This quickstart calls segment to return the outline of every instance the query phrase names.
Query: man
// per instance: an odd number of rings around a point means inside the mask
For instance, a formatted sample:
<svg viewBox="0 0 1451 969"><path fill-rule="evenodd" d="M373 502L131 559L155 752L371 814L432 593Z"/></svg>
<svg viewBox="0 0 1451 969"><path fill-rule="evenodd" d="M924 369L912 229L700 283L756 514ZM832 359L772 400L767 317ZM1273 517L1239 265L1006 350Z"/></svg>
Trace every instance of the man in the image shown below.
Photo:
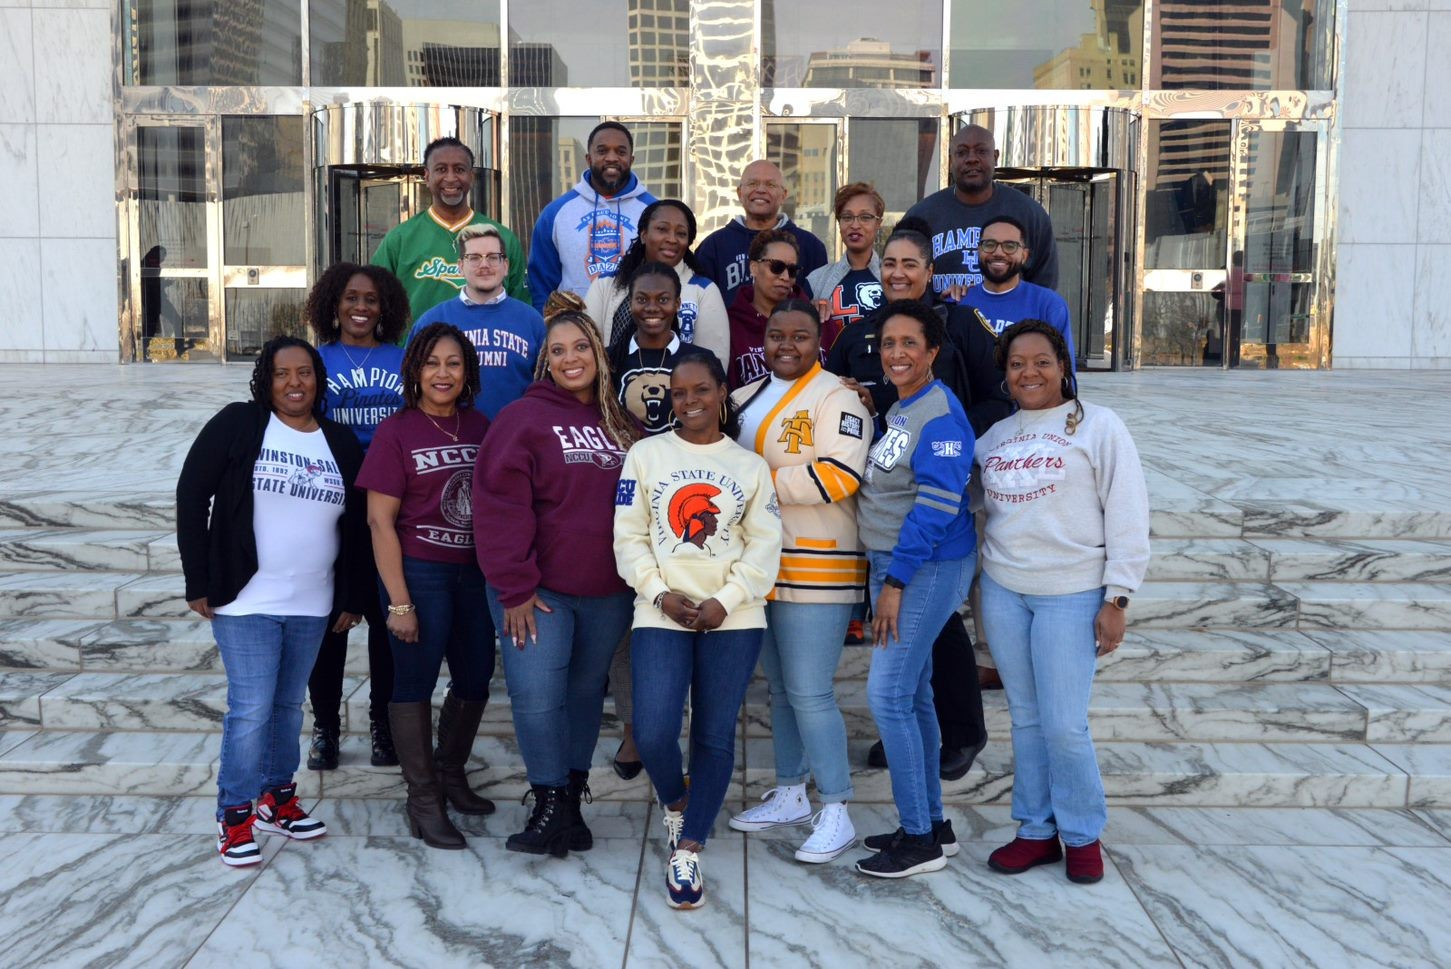
<svg viewBox="0 0 1451 969"><path fill-rule="evenodd" d="M1015 189L995 181L996 164L999 156L990 130L972 124L958 131L953 140L950 164L954 185L925 198L906 213L924 219L931 226L934 267L933 289L940 293L955 285L972 286L981 282L978 247L981 228L996 216L1009 215L1026 227L1026 241L1033 255L1022 271L1025 279L1048 289L1056 289L1058 272L1056 243L1048 214L1037 202Z"/></svg>
<svg viewBox="0 0 1451 969"><path fill-rule="evenodd" d="M478 224L493 226L504 242L512 269L504 284L512 296L527 301L529 297L523 270L523 250L516 236L501 224L473 210L468 199L474 180L474 157L471 149L455 137L441 137L428 144L424 155L425 183L433 199L428 209L387 232L371 261L397 275L408 295L412 315L415 320L436 305L457 296L465 284L456 259L455 235L467 225Z"/></svg>
<svg viewBox="0 0 1451 969"><path fill-rule="evenodd" d="M828 263L825 246L814 234L796 225L780 210L788 195L780 169L770 161L758 160L747 165L742 173L737 193L745 214L736 217L724 227L710 234L696 249L696 256L703 274L711 278L721 290L726 307L731 307L737 288L750 280L748 250L751 242L758 232L768 229L783 229L792 233L798 241L800 269L798 275L804 289L807 275Z"/></svg>
<svg viewBox="0 0 1451 969"><path fill-rule="evenodd" d="M470 225L457 234L458 260L465 272L465 286L458 296L429 310L415 322L410 339L431 323L447 323L457 327L470 339L478 353L481 389L475 406L492 421L505 405L521 397L533 378L534 367L544 342L545 328L541 315L529 304L508 295L505 285L511 262L501 232L492 225Z"/></svg>
<svg viewBox="0 0 1451 969"><path fill-rule="evenodd" d="M575 187L547 205L534 226L528 263L528 282L535 309L540 310L555 289L570 291L583 298L595 278L612 276L623 255L637 233L640 212L656 198L644 189L631 171L633 160L633 135L619 122L607 121L596 126L589 135L586 149L589 167Z"/></svg>
<svg viewBox="0 0 1451 969"><path fill-rule="evenodd" d="M1012 216L998 216L987 221L982 227L978 250L982 283L969 288L958 304L974 311L978 321L996 336L1009 326L1026 319L1038 319L1049 323L1062 333L1067 342L1070 358L1076 357L1068 306L1062 297L1052 290L1022 279L1024 267L1031 257L1024 225Z"/></svg>

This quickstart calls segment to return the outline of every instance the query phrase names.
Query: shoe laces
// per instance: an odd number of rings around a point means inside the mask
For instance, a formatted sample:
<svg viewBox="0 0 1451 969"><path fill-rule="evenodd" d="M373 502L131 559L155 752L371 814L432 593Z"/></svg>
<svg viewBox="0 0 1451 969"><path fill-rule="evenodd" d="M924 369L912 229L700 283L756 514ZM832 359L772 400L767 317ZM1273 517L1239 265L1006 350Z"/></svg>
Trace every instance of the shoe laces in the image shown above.
<svg viewBox="0 0 1451 969"><path fill-rule="evenodd" d="M677 848L672 854L669 860L669 864L673 880L680 883L693 884L698 877L699 858L696 852Z"/></svg>
<svg viewBox="0 0 1451 969"><path fill-rule="evenodd" d="M295 796L286 801L275 804L274 813L276 818L287 821L295 821L305 819L309 816L301 808Z"/></svg>
<svg viewBox="0 0 1451 969"><path fill-rule="evenodd" d="M256 817L253 813L244 821L234 825L223 825L223 851L240 844L254 841L253 826Z"/></svg>
<svg viewBox="0 0 1451 969"><path fill-rule="evenodd" d="M664 808L662 812L662 819L671 843L675 844L679 842L683 830L684 820L683 812L672 811L668 808Z"/></svg>
<svg viewBox="0 0 1451 969"><path fill-rule="evenodd" d="M526 824L526 830L538 831L546 828L558 808L560 802L558 798L546 796L540 797L532 787L521 799L521 804L526 803L530 797L534 798L534 803L531 814Z"/></svg>

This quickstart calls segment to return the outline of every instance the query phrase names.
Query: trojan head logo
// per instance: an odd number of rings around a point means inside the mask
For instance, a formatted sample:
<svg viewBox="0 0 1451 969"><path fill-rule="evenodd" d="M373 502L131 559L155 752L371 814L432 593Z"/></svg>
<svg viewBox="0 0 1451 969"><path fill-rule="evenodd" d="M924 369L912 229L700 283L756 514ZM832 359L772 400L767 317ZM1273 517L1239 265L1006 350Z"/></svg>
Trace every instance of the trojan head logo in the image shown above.
<svg viewBox="0 0 1451 969"><path fill-rule="evenodd" d="M655 432L662 430L669 424L672 414L672 409L669 397L669 371L645 369L627 372L621 379L621 401L629 412L639 420L648 431Z"/></svg>
<svg viewBox="0 0 1451 969"><path fill-rule="evenodd" d="M716 533L721 509L711 500L721 493L721 489L709 484L697 483L680 488L671 498L668 507L668 522L673 532L680 540L675 549L687 543L710 551L706 546L706 540Z"/></svg>
<svg viewBox="0 0 1451 969"><path fill-rule="evenodd" d="M783 430L776 442L786 444L786 452L790 454L801 454L801 446L814 447L813 432L813 423L806 409L796 411L794 415L782 419L781 424Z"/></svg>

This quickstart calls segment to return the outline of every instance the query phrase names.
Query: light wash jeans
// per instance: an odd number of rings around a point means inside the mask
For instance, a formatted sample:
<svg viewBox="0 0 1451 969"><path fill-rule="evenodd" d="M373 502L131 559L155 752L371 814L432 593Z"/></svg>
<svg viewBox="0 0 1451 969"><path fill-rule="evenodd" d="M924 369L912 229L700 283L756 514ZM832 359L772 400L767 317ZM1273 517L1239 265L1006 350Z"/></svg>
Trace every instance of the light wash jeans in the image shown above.
<svg viewBox="0 0 1451 969"><path fill-rule="evenodd" d="M292 781L300 760L300 738L306 689L327 625L327 617L256 615L215 615L211 626L227 676L227 709L223 722L218 780L217 818L221 821L225 808L251 802L268 789L283 786Z"/></svg>
<svg viewBox="0 0 1451 969"><path fill-rule="evenodd" d="M963 601L972 578L975 556L958 559L925 563L903 591L897 622L899 637L873 653L868 680L868 699L887 756L894 800L905 832L912 835L931 834L933 822L943 820L940 774L941 736L931 689L933 645L948 618ZM891 559L890 552L868 552L872 603L878 601Z"/></svg>
<svg viewBox="0 0 1451 969"><path fill-rule="evenodd" d="M1106 822L1106 801L1088 724L1088 706L1097 659L1094 620L1105 599L1102 587L1072 594L1053 596L1023 595L1004 588L984 572L981 578L984 623L1010 708L1015 766L1011 814L1020 824L1019 837L1042 840L1058 835L1072 848L1098 841Z"/></svg>
<svg viewBox="0 0 1451 969"><path fill-rule="evenodd" d="M833 680L841 657L846 628L856 604L850 603L807 603L769 601L766 605L768 626L763 638L760 662L769 684L775 766L778 785L803 784L810 770L822 801L828 803L849 801L853 795L844 721L836 701Z"/></svg>
<svg viewBox="0 0 1451 969"><path fill-rule="evenodd" d="M566 787L570 770L589 771L600 728L606 679L615 647L629 627L633 613L633 592L597 597L570 596L539 587L536 594L552 611L534 610L537 639L520 647L506 631L505 611L494 587L487 585L487 598L495 625L501 632L499 648L510 698L515 731L531 786Z"/></svg>

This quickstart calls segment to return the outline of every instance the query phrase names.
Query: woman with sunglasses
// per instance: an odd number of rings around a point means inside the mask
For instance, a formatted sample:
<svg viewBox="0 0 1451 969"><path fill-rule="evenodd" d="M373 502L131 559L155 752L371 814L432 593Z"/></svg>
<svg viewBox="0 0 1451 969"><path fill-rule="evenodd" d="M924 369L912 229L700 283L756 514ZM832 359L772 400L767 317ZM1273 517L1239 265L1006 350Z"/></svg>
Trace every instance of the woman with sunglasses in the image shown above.
<svg viewBox="0 0 1451 969"><path fill-rule="evenodd" d="M731 391L764 376L769 372L765 362L764 339L767 322L778 304L787 299L807 297L798 283L800 272L800 246L792 233L783 229L770 229L757 233L748 251L751 282L741 286L728 310L730 329L730 351L726 368Z"/></svg>

